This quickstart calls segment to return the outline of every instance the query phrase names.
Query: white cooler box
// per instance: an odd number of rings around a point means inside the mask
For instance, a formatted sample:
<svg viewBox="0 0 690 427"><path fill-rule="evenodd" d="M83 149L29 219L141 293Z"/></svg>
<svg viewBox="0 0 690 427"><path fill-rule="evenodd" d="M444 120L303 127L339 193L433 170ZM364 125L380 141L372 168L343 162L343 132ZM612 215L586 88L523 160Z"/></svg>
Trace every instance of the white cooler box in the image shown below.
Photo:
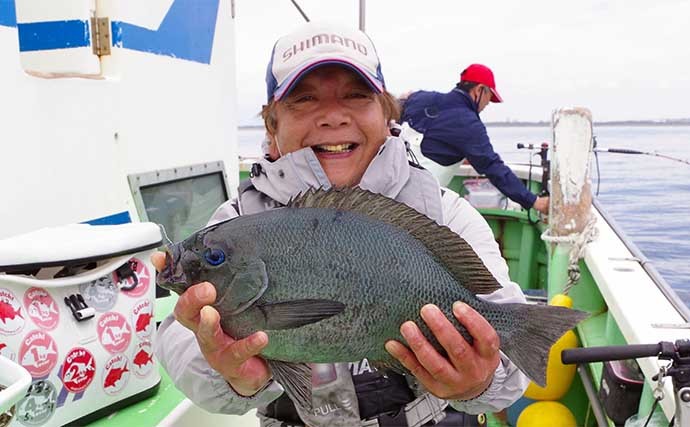
<svg viewBox="0 0 690 427"><path fill-rule="evenodd" d="M153 359L153 345L156 327L153 310L155 302L155 271L150 262L150 254L162 243L159 227L151 222L108 226L95 226L80 224L44 229L0 241L0 354L25 368L33 379L24 396L16 404L11 426L59 426L70 423L83 424L155 393L160 382L157 364Z"/></svg>

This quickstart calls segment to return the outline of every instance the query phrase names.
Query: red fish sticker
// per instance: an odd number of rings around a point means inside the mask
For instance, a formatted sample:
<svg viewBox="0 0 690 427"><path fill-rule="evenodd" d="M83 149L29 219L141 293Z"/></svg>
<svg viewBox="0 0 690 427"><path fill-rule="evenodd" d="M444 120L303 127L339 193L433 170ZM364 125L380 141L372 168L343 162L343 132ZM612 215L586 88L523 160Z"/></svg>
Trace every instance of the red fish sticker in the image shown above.
<svg viewBox="0 0 690 427"><path fill-rule="evenodd" d="M16 354L11 347L9 347L6 343L2 342L0 342L0 355L1 355L8 359L12 361L16 361Z"/></svg>
<svg viewBox="0 0 690 427"><path fill-rule="evenodd" d="M65 358L62 367L62 381L66 389L71 392L76 393L85 390L91 383L95 375L96 369L95 359L91 353L86 349L81 347L77 347L70 350Z"/></svg>
<svg viewBox="0 0 690 427"><path fill-rule="evenodd" d="M102 346L110 353L120 353L125 351L128 347L130 343L132 334L131 328L128 324L126 319L122 314L115 312L109 312L102 315L97 322L97 335Z"/></svg>
<svg viewBox="0 0 690 427"><path fill-rule="evenodd" d="M17 334L19 332L23 329L25 322L25 317L20 303L15 296L10 290L4 288L0 288L0 334L11 335Z"/></svg>
<svg viewBox="0 0 690 427"><path fill-rule="evenodd" d="M53 330L59 322L59 310L55 301L46 289L33 287L27 290L24 295L24 306L26 311L35 324L41 328L47 330Z"/></svg>
<svg viewBox="0 0 690 427"><path fill-rule="evenodd" d="M128 359L124 354L116 354L107 361L104 367L102 376L103 380L102 385L106 394L113 395L117 394L125 388L129 380L130 374Z"/></svg>
<svg viewBox="0 0 690 427"><path fill-rule="evenodd" d="M147 376L152 372L154 367L153 354L151 343L147 341L142 341L136 346L132 360L132 366L134 374L138 377L143 378Z"/></svg>
<svg viewBox="0 0 690 427"><path fill-rule="evenodd" d="M144 299L137 302L132 309L132 324L134 325L135 333L139 338L144 339L151 336L155 328L153 308L153 304L148 299Z"/></svg>
<svg viewBox="0 0 690 427"><path fill-rule="evenodd" d="M137 258L132 258L128 261L131 271L135 276L122 276L119 269L113 273L113 282L117 284L121 291L128 296L137 298L145 295L148 290L151 279L148 268L145 263Z"/></svg>
<svg viewBox="0 0 690 427"><path fill-rule="evenodd" d="M46 377L57 364L58 360L58 352L57 345L53 338L46 332L41 330L33 330L26 335L21 343L19 351L19 363L35 378Z"/></svg>

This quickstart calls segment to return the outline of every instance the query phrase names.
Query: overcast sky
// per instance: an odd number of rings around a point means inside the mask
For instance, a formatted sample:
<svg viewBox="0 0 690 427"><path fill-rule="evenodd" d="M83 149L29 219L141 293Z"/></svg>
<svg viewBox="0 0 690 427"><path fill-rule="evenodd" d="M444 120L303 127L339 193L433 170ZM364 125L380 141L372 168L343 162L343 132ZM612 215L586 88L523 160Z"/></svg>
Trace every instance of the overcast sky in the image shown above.
<svg viewBox="0 0 690 427"><path fill-rule="evenodd" d="M458 80L460 71L469 63L478 62L492 67L504 104L491 104L482 114L484 121L523 120L549 120L553 109L566 106L584 106L590 109L595 120L690 118L690 0L629 0L601 1L593 0L559 1L550 0L460 1L367 0L366 5L366 30L377 47L388 90L395 94L418 89L449 91ZM304 22L290 0L235 0L238 104L240 125L255 122L256 113L265 101L265 71L271 49L276 39ZM312 21L328 21L357 27L359 0L296 0Z"/></svg>

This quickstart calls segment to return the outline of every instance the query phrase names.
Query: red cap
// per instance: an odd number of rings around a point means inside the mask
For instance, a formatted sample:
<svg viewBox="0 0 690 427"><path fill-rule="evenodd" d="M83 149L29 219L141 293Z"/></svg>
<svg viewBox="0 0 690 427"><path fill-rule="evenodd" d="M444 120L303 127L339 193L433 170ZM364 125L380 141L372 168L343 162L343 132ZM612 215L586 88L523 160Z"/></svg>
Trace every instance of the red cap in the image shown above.
<svg viewBox="0 0 690 427"><path fill-rule="evenodd" d="M471 64L461 73L460 80L482 84L490 88L492 93L491 102L499 103L503 101L496 89L496 87L493 73L491 69L481 64Z"/></svg>

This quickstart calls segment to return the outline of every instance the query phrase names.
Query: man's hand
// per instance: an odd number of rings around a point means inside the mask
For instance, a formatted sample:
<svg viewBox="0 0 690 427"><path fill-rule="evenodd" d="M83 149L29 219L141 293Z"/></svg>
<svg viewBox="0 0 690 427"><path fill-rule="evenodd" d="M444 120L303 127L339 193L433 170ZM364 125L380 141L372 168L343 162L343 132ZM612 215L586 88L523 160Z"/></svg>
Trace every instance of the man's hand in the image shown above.
<svg viewBox="0 0 690 427"><path fill-rule="evenodd" d="M464 303L456 302L453 307L453 312L458 321L463 324L473 338L473 345L469 344L453 325L435 305L427 304L421 310L421 317L448 354L448 359L438 353L428 341L414 322L408 321L401 326L401 333L409 345L409 349L397 341L388 341L385 346L388 352L401 362L420 382L429 392L442 399L467 400L477 397L490 386L495 371L500 363L499 338L495 331L485 318Z"/></svg>
<svg viewBox="0 0 690 427"><path fill-rule="evenodd" d="M545 215L548 215L549 211L549 198L548 196L544 196L542 197L538 197L532 207L536 210Z"/></svg>
<svg viewBox="0 0 690 427"><path fill-rule="evenodd" d="M216 300L216 291L214 286L208 282L202 282L187 289L179 298L174 309L174 315L177 321L194 333L203 355L213 369L220 373L236 392L244 396L251 396L263 387L271 377L271 373L265 361L258 356L260 352L268 343L268 336L263 332L257 332L250 336L240 340L236 340L224 333L220 326L220 314L211 306ZM151 259L158 272L165 266L165 255L161 252L157 252L152 255Z"/></svg>

